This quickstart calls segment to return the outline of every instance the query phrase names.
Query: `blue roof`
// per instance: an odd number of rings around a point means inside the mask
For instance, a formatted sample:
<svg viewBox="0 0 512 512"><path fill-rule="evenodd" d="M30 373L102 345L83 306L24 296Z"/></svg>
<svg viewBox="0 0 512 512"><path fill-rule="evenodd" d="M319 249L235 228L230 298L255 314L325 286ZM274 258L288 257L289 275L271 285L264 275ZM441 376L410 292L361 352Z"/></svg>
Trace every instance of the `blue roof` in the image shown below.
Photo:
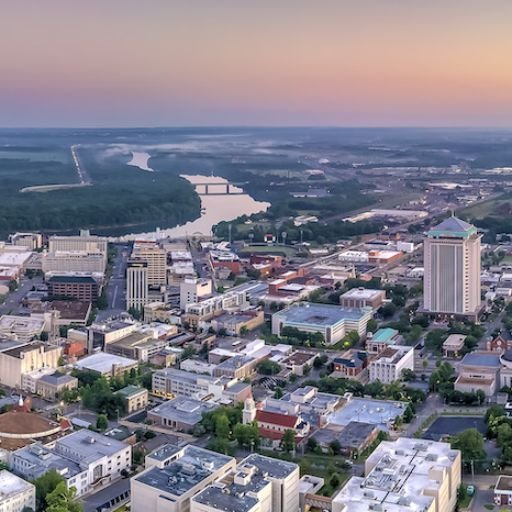
<svg viewBox="0 0 512 512"><path fill-rule="evenodd" d="M291 306L275 314L288 323L305 324L325 326L329 326L345 320L358 320L366 314L368 310L362 309L344 308L339 306L313 303L299 303Z"/></svg>
<svg viewBox="0 0 512 512"><path fill-rule="evenodd" d="M399 331L388 327L386 327L377 330L373 335L371 339L373 342L382 343L391 343L393 338L398 335Z"/></svg>
<svg viewBox="0 0 512 512"><path fill-rule="evenodd" d="M499 367L501 366L499 354L488 353L484 352L473 352L465 355L462 361L462 364L466 365L488 367Z"/></svg>

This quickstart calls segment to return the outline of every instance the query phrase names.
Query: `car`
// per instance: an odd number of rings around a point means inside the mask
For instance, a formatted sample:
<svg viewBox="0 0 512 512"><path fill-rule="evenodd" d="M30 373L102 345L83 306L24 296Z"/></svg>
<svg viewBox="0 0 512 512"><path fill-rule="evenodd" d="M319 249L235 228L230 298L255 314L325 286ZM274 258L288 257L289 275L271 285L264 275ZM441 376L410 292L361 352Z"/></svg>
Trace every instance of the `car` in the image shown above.
<svg viewBox="0 0 512 512"><path fill-rule="evenodd" d="M468 485L466 489L468 496L473 496L475 492L475 488L474 485Z"/></svg>

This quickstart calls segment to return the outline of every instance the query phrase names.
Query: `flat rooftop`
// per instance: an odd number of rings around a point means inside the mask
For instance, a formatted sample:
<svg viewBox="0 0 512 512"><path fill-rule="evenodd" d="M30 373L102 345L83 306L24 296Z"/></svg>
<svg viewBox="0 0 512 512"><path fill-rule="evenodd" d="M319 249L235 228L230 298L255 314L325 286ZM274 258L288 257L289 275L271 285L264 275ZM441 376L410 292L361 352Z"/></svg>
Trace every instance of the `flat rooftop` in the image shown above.
<svg viewBox="0 0 512 512"><path fill-rule="evenodd" d="M368 457L367 467L374 467L365 477L352 477L333 499L333 503L339 503L346 506L350 512L366 512L370 510L384 510L388 512L402 512L406 510L428 510L432 504L433 497L443 483L434 478L438 477L438 471L432 476L432 470L440 470L449 471L454 464L458 464L460 469L460 452L452 449L448 443L443 443L405 438L400 438L394 442L382 442L376 450Z"/></svg>
<svg viewBox="0 0 512 512"><path fill-rule="evenodd" d="M65 456L76 462L89 464L105 456L111 456L124 449L130 446L125 443L104 435L87 429L79 430L59 439L56 443L54 451Z"/></svg>
<svg viewBox="0 0 512 512"><path fill-rule="evenodd" d="M389 343L394 342L393 338L395 338L399 333L399 331L388 327L382 328L377 330L373 335L369 341L377 343Z"/></svg>
<svg viewBox="0 0 512 512"><path fill-rule="evenodd" d="M98 372L99 373L106 373L111 371L114 364L123 367L130 367L138 365L136 360L135 360L116 355L99 352L99 353L88 356L78 361L75 366L80 369L86 369Z"/></svg>
<svg viewBox="0 0 512 512"><path fill-rule="evenodd" d="M380 296L385 295L385 291L377 289L356 288L352 288L352 289L342 294L340 298L346 299L345 298L365 300L370 300Z"/></svg>
<svg viewBox="0 0 512 512"><path fill-rule="evenodd" d="M34 487L34 485L6 470L0 470L0 500L8 499L18 494L26 491L29 489Z"/></svg>
<svg viewBox="0 0 512 512"><path fill-rule="evenodd" d="M289 324L307 324L325 327L333 325L346 320L359 320L366 312L360 309L344 308L338 306L312 303L298 303L274 314Z"/></svg>
<svg viewBox="0 0 512 512"><path fill-rule="evenodd" d="M188 445L182 449L181 456L163 468L159 468L153 467L134 477L133 479L146 485L178 497L188 492L227 464L234 463L234 458L192 445Z"/></svg>
<svg viewBox="0 0 512 512"><path fill-rule="evenodd" d="M501 366L500 356L499 353L486 352L482 351L480 352L472 352L465 355L461 362L461 365L488 367L500 368Z"/></svg>
<svg viewBox="0 0 512 512"><path fill-rule="evenodd" d="M179 396L171 400L165 402L152 409L150 413L169 420L187 424L188 425L194 425L201 421L203 413L208 412L216 408L216 404L193 399L188 397Z"/></svg>
<svg viewBox="0 0 512 512"><path fill-rule="evenodd" d="M339 409L327 416L327 420L328 424L344 426L348 425L351 421L356 421L375 425L382 430L387 431L389 424L393 423L397 416L401 416L404 412L407 405L405 402L370 399L353 397L348 401Z"/></svg>
<svg viewBox="0 0 512 512"><path fill-rule="evenodd" d="M255 466L260 470L272 478L279 479L284 479L298 469L298 465L294 463L268 457L254 453L245 458L240 464L247 464Z"/></svg>

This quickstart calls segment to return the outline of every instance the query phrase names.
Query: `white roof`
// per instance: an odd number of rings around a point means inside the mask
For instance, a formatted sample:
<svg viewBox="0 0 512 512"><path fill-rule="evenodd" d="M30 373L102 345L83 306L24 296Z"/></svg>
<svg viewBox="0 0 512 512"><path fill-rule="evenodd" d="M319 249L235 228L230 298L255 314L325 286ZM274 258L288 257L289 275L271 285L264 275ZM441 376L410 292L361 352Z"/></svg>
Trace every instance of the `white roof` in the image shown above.
<svg viewBox="0 0 512 512"><path fill-rule="evenodd" d="M26 262L31 257L32 253L28 251L22 252L0 252L0 266L9 267L19 267L23 266Z"/></svg>
<svg viewBox="0 0 512 512"><path fill-rule="evenodd" d="M24 492L30 489L35 489L34 485L21 478L6 470L2 470L0 473L0 501Z"/></svg>
<svg viewBox="0 0 512 512"><path fill-rule="evenodd" d="M105 373L111 371L113 365L119 365L123 367L127 367L137 365L137 361L135 360L119 356L113 354L109 354L102 352L100 352L84 358L75 363L76 368L87 369L99 372L100 373Z"/></svg>

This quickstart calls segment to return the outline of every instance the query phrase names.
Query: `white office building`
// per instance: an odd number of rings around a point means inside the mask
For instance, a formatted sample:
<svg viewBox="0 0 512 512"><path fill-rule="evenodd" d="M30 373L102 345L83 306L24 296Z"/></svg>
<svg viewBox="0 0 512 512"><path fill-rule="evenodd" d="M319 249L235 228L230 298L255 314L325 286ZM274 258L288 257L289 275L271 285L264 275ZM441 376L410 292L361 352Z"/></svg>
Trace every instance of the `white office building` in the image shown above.
<svg viewBox="0 0 512 512"><path fill-rule="evenodd" d="M68 487L75 487L77 491L77 496L81 496L109 483L121 478L123 470L129 470L131 465L131 445L89 430L83 429L58 439L53 447L44 446L38 443L27 446L13 453L11 459L11 468L17 473L28 479L35 479L53 469L63 476Z"/></svg>
<svg viewBox="0 0 512 512"><path fill-rule="evenodd" d="M436 314L469 316L476 317L481 309L480 270L481 237L474 226L452 216L428 232L424 242L424 310Z"/></svg>
<svg viewBox="0 0 512 512"><path fill-rule="evenodd" d="M387 347L376 356L369 364L369 381L372 382L378 380L384 384L388 384L394 381L400 380L404 369L414 370L414 347L397 345L392 345Z"/></svg>
<svg viewBox="0 0 512 512"><path fill-rule="evenodd" d="M212 283L211 279L185 278L180 284L180 308L184 311L188 304L192 304L197 302L201 299L206 297L212 295Z"/></svg>
<svg viewBox="0 0 512 512"><path fill-rule="evenodd" d="M148 275L148 263L144 260L130 259L127 264L127 281L126 304L127 310L134 309L142 311L145 305L149 302Z"/></svg>

